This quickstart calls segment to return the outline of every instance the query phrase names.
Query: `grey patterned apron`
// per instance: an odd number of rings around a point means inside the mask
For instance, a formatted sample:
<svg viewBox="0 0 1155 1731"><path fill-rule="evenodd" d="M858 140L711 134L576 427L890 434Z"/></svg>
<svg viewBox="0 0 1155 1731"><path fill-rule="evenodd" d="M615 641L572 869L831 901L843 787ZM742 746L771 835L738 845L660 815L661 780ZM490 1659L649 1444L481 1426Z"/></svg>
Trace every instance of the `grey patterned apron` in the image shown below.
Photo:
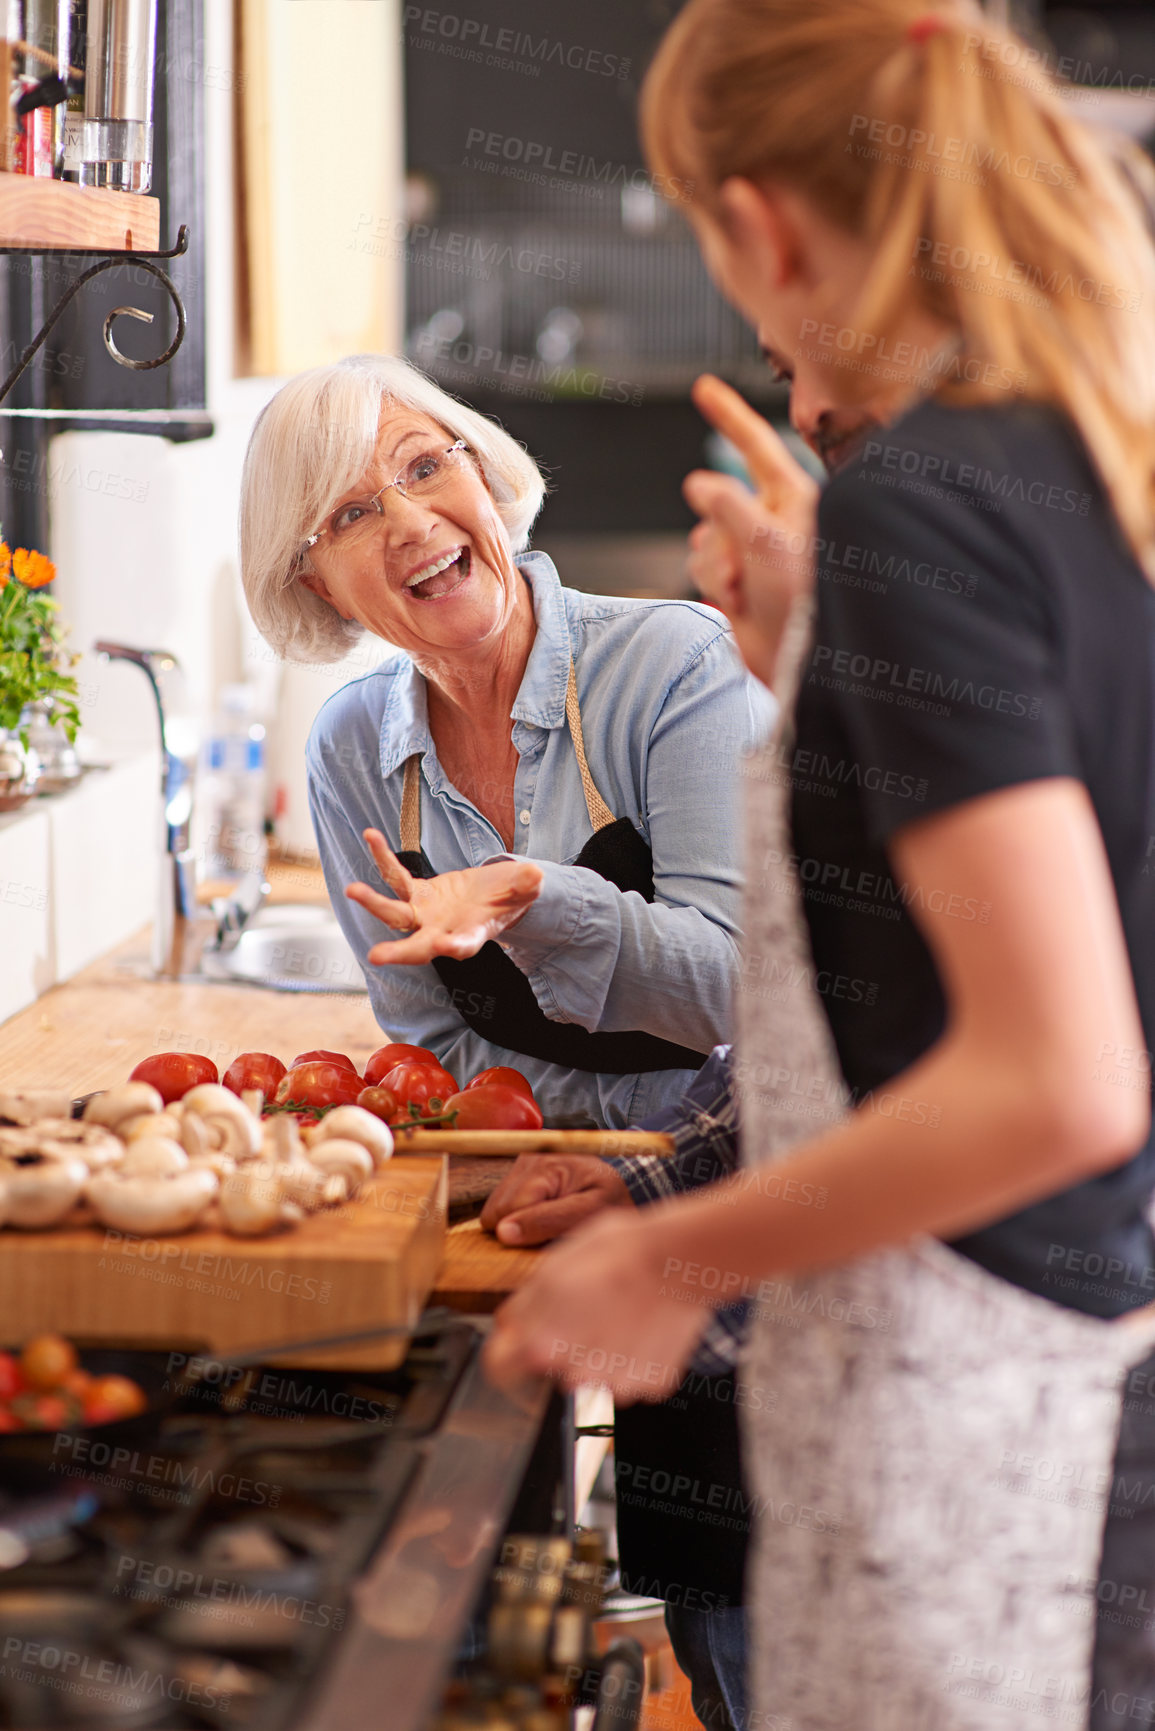
<svg viewBox="0 0 1155 1731"><path fill-rule="evenodd" d="M1019 1731L1051 1720L1073 1728L1086 1726L1095 1628L1095 1589L1126 1370L1146 1357L1155 1338L1155 1305L1109 1322L1071 1311L1003 1281L935 1239L919 1238L902 1247L771 1285L755 1307L741 1374L776 1397L744 1412L744 1465L758 1515L750 1571L753 1724L766 1731ZM789 866L789 775L780 767L811 623L809 604L792 623L778 734L747 766L747 883L744 927L747 952L775 957L775 984L767 993L746 974L739 994L737 1056L743 1163L754 1168L781 1157L793 1143L838 1121L846 1109L837 1056L817 992L799 885Z"/></svg>

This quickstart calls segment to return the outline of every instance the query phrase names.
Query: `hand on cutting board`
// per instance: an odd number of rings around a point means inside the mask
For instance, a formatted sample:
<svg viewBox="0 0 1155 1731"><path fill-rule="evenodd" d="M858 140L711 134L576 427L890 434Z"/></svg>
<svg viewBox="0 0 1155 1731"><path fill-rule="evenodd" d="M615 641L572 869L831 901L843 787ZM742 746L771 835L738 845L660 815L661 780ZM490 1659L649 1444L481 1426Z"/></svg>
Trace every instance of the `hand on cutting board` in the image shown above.
<svg viewBox="0 0 1155 1731"><path fill-rule="evenodd" d="M481 1226L507 1245L530 1247L543 1244L563 1235L606 1207L633 1207L631 1195L618 1173L602 1159L590 1156L541 1154L520 1156L501 1183L486 1200L480 1218Z"/></svg>
<svg viewBox="0 0 1155 1731"><path fill-rule="evenodd" d="M363 837L385 883L394 891L395 900L358 881L347 885L346 895L385 925L408 936L375 944L367 954L372 964L424 964L439 956L462 959L476 954L485 943L513 927L539 895L543 875L540 867L530 862L502 862L444 873L429 879L413 878L392 852L379 831L367 829Z"/></svg>
<svg viewBox="0 0 1155 1731"><path fill-rule="evenodd" d="M664 1272L668 1260L662 1221L665 1203L639 1210L606 1209L544 1255L533 1276L498 1309L484 1353L485 1372L498 1387L514 1392L532 1377L549 1377L568 1389L587 1383L609 1386L619 1404L662 1401L679 1386L698 1339L711 1315L702 1290L688 1297Z"/></svg>
<svg viewBox="0 0 1155 1731"><path fill-rule="evenodd" d="M693 471L682 486L688 504L702 519L691 532L687 572L702 595L727 615L738 647L751 672L771 686L783 631L795 599L813 589L818 485L796 461L776 432L734 390L710 374L698 378L691 394L700 413L741 452L755 485L754 494L738 479L709 471Z"/></svg>

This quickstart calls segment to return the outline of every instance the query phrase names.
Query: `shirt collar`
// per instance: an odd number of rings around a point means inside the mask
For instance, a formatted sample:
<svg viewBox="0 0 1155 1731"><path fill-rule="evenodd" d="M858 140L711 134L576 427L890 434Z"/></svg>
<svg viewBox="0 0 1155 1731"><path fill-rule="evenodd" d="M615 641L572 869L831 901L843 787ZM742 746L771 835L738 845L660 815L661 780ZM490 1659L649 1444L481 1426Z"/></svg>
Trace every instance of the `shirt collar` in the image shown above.
<svg viewBox="0 0 1155 1731"><path fill-rule="evenodd" d="M539 551L517 556L515 563L531 585L537 630L524 675L511 712L511 718L549 729L557 728L565 724L565 706L570 661L572 653L564 594L556 568L547 554Z"/></svg>
<svg viewBox="0 0 1155 1731"><path fill-rule="evenodd" d="M558 573L550 557L541 551L516 555L515 564L530 584L537 630L524 675L511 712L511 719L550 729L565 724L565 705L571 649L565 601ZM389 778L413 753L421 753L431 760L435 755L429 728L425 680L406 656L396 666L383 712L380 733L380 762L382 775Z"/></svg>

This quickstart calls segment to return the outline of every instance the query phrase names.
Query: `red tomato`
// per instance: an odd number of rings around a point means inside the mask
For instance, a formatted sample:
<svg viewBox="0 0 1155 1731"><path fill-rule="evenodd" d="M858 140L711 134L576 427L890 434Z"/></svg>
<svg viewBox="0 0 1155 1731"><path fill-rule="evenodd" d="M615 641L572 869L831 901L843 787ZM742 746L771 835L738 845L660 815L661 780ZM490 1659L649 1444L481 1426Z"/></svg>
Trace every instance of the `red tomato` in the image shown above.
<svg viewBox="0 0 1155 1731"><path fill-rule="evenodd" d="M5 1407L0 1407L0 1434L22 1431L24 1427L18 1416Z"/></svg>
<svg viewBox="0 0 1155 1731"><path fill-rule="evenodd" d="M308 1063L322 1063L335 1064L356 1072L356 1067L346 1055L322 1049L316 1049L301 1054L293 1059L290 1068L295 1068Z"/></svg>
<svg viewBox="0 0 1155 1731"><path fill-rule="evenodd" d="M341 1065L325 1063L307 1063L289 1069L278 1085L275 1096L275 1104L317 1109L355 1103L362 1087L361 1080L352 1070Z"/></svg>
<svg viewBox="0 0 1155 1731"><path fill-rule="evenodd" d="M267 1053L246 1052L234 1059L222 1078L223 1085L238 1096L248 1090L260 1090L266 1098L271 1097L280 1081L286 1073L286 1066L281 1060Z"/></svg>
<svg viewBox="0 0 1155 1731"><path fill-rule="evenodd" d="M147 1402L143 1391L133 1380L121 1375L109 1374L93 1378L84 1402L83 1414L86 1424L103 1423L136 1415L145 1409Z"/></svg>
<svg viewBox="0 0 1155 1731"><path fill-rule="evenodd" d="M165 1104L181 1099L193 1087L200 1084L219 1082L217 1066L207 1057L189 1053L163 1053L146 1058L132 1070L129 1080L149 1083L159 1091Z"/></svg>
<svg viewBox="0 0 1155 1731"><path fill-rule="evenodd" d="M26 1345L21 1355L20 1368L28 1385L36 1391L58 1389L69 1374L77 1368L76 1352L71 1343L59 1335L50 1333L36 1337Z"/></svg>
<svg viewBox="0 0 1155 1731"><path fill-rule="evenodd" d="M408 1111L409 1105L417 1105L423 1114L435 1114L440 1111L446 1098L457 1092L457 1084L450 1074L438 1064L414 1061L400 1062L384 1074L379 1084L397 1097L400 1108L400 1116L404 1120L411 1116Z"/></svg>
<svg viewBox="0 0 1155 1731"><path fill-rule="evenodd" d="M439 1061L435 1053L425 1048L403 1043L389 1043L380 1048L371 1055L364 1072L365 1086L376 1086L381 1082L387 1072L399 1064L412 1061L439 1067Z"/></svg>
<svg viewBox="0 0 1155 1731"><path fill-rule="evenodd" d="M472 1078L465 1086L465 1092L478 1087L493 1084L520 1090L530 1099L534 1099L532 1087L522 1073L510 1067L496 1066L484 1070Z"/></svg>
<svg viewBox="0 0 1155 1731"><path fill-rule="evenodd" d="M15 1355L8 1352L0 1352L0 1402L6 1402L24 1390L25 1380Z"/></svg>
<svg viewBox="0 0 1155 1731"><path fill-rule="evenodd" d="M400 1101L392 1091L378 1086L365 1087L358 1096L356 1104L388 1123L400 1113Z"/></svg>
<svg viewBox="0 0 1155 1731"><path fill-rule="evenodd" d="M488 1129L511 1130L536 1130L542 1128L543 1116L535 1101L520 1089L489 1083L469 1088L452 1096L443 1103L445 1114L456 1113L452 1127L461 1130Z"/></svg>

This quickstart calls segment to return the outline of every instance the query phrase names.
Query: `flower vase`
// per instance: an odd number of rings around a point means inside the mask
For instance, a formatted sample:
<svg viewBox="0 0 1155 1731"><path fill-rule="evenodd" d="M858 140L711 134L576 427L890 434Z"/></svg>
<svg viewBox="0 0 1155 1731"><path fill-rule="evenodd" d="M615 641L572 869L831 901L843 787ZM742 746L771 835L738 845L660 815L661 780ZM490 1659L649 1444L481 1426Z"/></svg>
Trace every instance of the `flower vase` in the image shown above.
<svg viewBox="0 0 1155 1731"><path fill-rule="evenodd" d="M35 750L24 746L16 732L10 729L0 728L0 814L17 810L33 797L39 775L39 761Z"/></svg>

